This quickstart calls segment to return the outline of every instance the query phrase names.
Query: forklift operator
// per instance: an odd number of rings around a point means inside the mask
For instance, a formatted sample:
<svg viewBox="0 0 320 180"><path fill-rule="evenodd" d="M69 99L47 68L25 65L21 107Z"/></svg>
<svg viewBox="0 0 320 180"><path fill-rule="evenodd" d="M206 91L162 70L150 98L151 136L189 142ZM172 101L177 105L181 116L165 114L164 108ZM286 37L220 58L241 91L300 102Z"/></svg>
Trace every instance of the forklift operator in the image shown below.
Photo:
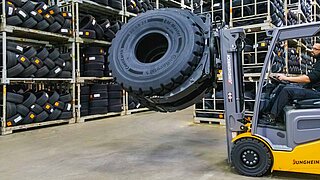
<svg viewBox="0 0 320 180"><path fill-rule="evenodd" d="M313 99L320 98L320 43L315 43L317 44L314 44L311 52L312 56L316 59L316 63L315 63L311 72L307 75L302 75L295 77L288 77L283 74L278 74L276 75L277 79L283 81L287 81L295 83L309 83L304 86L309 88L307 88L296 86L287 86L282 89L278 95L274 103L269 116L269 120L271 124L275 124L276 120L280 115L284 107L294 100Z"/></svg>

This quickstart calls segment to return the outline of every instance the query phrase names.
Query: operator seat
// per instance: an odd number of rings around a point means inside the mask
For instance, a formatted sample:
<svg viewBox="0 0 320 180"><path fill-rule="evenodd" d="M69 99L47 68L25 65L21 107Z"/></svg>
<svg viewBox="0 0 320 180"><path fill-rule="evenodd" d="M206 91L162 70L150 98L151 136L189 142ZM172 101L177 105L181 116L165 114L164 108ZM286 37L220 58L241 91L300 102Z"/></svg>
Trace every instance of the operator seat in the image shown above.
<svg viewBox="0 0 320 180"><path fill-rule="evenodd" d="M294 100L294 102L295 108L300 109L316 108L320 108L320 100L319 98L317 99L308 99L297 101L299 100Z"/></svg>

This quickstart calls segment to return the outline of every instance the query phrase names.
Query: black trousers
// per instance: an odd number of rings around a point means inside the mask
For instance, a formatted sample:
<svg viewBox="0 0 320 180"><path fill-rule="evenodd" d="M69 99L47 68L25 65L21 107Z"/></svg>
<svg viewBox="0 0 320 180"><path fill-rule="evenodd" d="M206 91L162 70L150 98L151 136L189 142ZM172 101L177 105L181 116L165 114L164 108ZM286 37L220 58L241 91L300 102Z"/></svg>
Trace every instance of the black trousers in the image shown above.
<svg viewBox="0 0 320 180"><path fill-rule="evenodd" d="M283 109L286 105L288 105L294 101L292 100L300 100L307 99L320 98L320 92L314 90L308 89L302 88L304 87L294 86L285 86L280 92L276 100L275 101L273 106L271 110L271 114L276 118L280 115Z"/></svg>

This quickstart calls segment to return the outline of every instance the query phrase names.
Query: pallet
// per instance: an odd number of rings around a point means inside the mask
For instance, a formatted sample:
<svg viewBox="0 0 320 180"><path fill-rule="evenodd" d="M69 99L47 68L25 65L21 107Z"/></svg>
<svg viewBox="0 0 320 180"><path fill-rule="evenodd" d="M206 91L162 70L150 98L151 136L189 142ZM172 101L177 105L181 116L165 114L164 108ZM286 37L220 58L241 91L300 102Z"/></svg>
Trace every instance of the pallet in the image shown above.
<svg viewBox="0 0 320 180"><path fill-rule="evenodd" d="M226 119L212 118L196 117L194 117L194 123L198 124L202 123L211 124L216 124L225 126L226 125L225 120Z"/></svg>
<svg viewBox="0 0 320 180"><path fill-rule="evenodd" d="M47 127L52 125L56 125L67 124L75 123L75 118L71 118L73 119L62 120L46 121L48 122L35 123L23 125L21 125L10 127L2 128L1 135L4 135L11 134L15 131L20 130L27 130L33 128L40 128Z"/></svg>
<svg viewBox="0 0 320 180"><path fill-rule="evenodd" d="M136 109L128 110L126 114L129 115L131 114L143 112L150 111L148 108L140 108Z"/></svg>
<svg viewBox="0 0 320 180"><path fill-rule="evenodd" d="M77 119L77 123L82 123L86 121L92 120L96 120L100 119L98 120L105 118L113 116L121 116L125 115L125 112L123 111L121 112L111 112L104 114L99 114L93 115L83 116Z"/></svg>

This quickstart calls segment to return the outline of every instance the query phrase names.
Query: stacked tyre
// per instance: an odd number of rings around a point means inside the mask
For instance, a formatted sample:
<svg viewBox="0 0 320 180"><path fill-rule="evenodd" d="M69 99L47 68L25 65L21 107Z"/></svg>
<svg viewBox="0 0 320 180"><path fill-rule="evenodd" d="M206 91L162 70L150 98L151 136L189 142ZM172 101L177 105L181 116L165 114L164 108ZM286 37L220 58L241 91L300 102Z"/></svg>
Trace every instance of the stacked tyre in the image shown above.
<svg viewBox="0 0 320 180"><path fill-rule="evenodd" d="M90 87L88 86L81 86L80 97L80 105L81 103L80 110L80 115L83 116L87 116L89 113L89 103L90 91Z"/></svg>
<svg viewBox="0 0 320 180"><path fill-rule="evenodd" d="M154 10L156 8L156 4L155 2L151 2L148 0L126 0L127 10L127 11L138 14L139 13L143 13L149 10ZM164 5L160 3L159 4L159 8L164 8Z"/></svg>
<svg viewBox="0 0 320 180"><path fill-rule="evenodd" d="M36 49L32 46L26 46L12 42L7 42L7 69L8 67L7 73L7 77L38 78L46 77L53 78L55 77L68 78L72 77L72 71L71 54L68 52L62 53L56 48L52 48L48 49L44 47Z"/></svg>
<svg viewBox="0 0 320 180"><path fill-rule="evenodd" d="M38 123L60 119L69 119L73 117L72 108L72 103L71 105L72 97L70 93L59 94L55 91L51 92L41 91L35 92L27 91L22 94L18 93L10 92L7 93L7 116L6 125L7 127L19 125L23 124Z"/></svg>
<svg viewBox="0 0 320 180"><path fill-rule="evenodd" d="M60 9L57 5L51 6L50 7L46 4L44 2L40 2L36 3L32 1L27 1L23 3L21 0L10 0L6 2L7 25L19 26L27 28L36 29L44 31L47 31L55 33L60 33L66 35L72 35L71 28L71 22L72 16L70 12L62 11Z"/></svg>
<svg viewBox="0 0 320 180"><path fill-rule="evenodd" d="M122 99L122 87L120 85L116 84L109 84L108 91L109 99L108 108L109 112L121 112L123 110Z"/></svg>
<svg viewBox="0 0 320 180"><path fill-rule="evenodd" d="M80 30L79 35L80 37L94 39L111 41L115 36L116 32L120 30L122 25L123 25L121 21L110 21L107 19L102 19L98 21L91 15L84 15L80 20Z"/></svg>
<svg viewBox="0 0 320 180"><path fill-rule="evenodd" d="M130 110L135 109L142 108L142 106L138 100L131 96L129 96L128 99L128 109Z"/></svg>
<svg viewBox="0 0 320 180"><path fill-rule="evenodd" d="M106 58L106 55L105 48L101 47L87 47L83 49L82 61L80 69L81 73L81 76L88 77L100 77L109 76L108 62Z"/></svg>
<svg viewBox="0 0 320 180"><path fill-rule="evenodd" d="M90 98L89 107L89 114L91 115L100 114L104 114L108 113L108 107L109 103L108 96L108 84L95 84L91 86Z"/></svg>

